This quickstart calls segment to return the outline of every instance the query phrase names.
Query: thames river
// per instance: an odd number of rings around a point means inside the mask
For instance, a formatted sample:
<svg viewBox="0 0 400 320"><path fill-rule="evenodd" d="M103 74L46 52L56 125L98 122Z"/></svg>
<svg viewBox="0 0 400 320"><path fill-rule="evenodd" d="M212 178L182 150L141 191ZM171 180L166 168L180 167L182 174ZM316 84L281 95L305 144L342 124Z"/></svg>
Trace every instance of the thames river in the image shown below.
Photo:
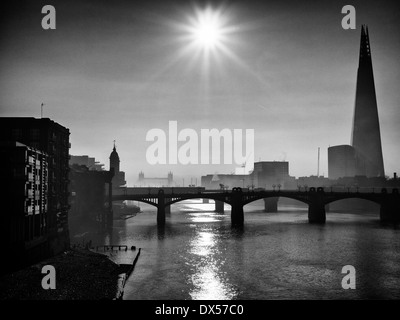
<svg viewBox="0 0 400 320"><path fill-rule="evenodd" d="M225 214L214 213L214 203L204 204L199 200L192 200L173 205L164 228L157 227L155 207L140 204L143 212L127 220L115 220L111 233L89 232L72 235L72 242L92 239L93 245L110 244L125 244L142 248L141 253L133 273L126 283L124 296L125 300L160 299L221 299L225 300L240 299L400 299L400 228L380 225L378 211L359 214L328 212L326 225L308 225L307 208L287 205L279 207L279 213L264 213L262 200L245 206L245 224L243 229L231 229L230 206L225 204ZM356 274L356 289L342 289L342 268L347 265L355 266ZM109 257L118 263L131 263L138 251L108 252Z"/></svg>

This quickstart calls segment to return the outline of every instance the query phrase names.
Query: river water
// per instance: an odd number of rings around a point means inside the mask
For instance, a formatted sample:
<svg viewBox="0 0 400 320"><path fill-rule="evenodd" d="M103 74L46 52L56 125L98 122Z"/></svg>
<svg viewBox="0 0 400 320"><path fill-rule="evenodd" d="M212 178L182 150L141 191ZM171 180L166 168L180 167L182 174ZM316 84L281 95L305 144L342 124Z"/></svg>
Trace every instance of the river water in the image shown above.
<svg viewBox="0 0 400 320"><path fill-rule="evenodd" d="M279 213L264 213L262 200L245 206L245 224L243 229L231 229L230 206L225 205L225 214L214 213L214 203L204 204L199 200L190 200L172 206L172 213L168 215L165 227L157 227L154 207L141 205L143 212L128 220L116 220L111 233L96 232L79 234L72 238L77 243L83 237L91 239L94 245L109 244L126 244L142 248L136 267L125 287L124 299L225 299L400 299L400 229L392 226L381 226L378 212L358 214L328 212L326 225L309 225L307 218L307 209L294 206L279 206ZM341 282L344 276L341 272L344 265L353 265L356 271L356 289L343 290ZM118 263L132 263L137 251L116 251L107 254Z"/></svg>

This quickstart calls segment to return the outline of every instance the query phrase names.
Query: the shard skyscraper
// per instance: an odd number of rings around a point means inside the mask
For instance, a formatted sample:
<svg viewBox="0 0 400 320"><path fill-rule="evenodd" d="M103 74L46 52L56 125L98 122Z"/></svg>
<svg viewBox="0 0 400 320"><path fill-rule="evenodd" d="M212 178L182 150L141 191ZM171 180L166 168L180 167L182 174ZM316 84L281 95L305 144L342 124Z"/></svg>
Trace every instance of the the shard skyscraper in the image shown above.
<svg viewBox="0 0 400 320"><path fill-rule="evenodd" d="M368 29L365 25L361 27L361 39L358 71L357 76L357 82L353 126L351 143L357 153L357 163L356 174L371 177L385 177L382 150L379 121L376 96L375 89Z"/></svg>

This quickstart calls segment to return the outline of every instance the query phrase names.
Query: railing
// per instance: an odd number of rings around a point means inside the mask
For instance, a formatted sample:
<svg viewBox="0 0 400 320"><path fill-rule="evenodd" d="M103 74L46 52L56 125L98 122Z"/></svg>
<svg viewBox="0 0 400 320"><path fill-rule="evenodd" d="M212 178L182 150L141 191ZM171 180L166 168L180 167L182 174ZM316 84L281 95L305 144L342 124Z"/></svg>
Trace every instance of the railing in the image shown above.
<svg viewBox="0 0 400 320"><path fill-rule="evenodd" d="M144 187L128 188L122 188L112 191L112 196L131 195L139 195L137 196L144 195L142 196L149 195L158 195L159 190L162 189L166 195L176 194L189 193L197 194L198 193L204 192L205 188L203 187L164 187L162 188Z"/></svg>
<svg viewBox="0 0 400 320"><path fill-rule="evenodd" d="M398 188L367 187L340 187L336 186L334 187L316 188L310 187L287 190L283 189L275 189L271 190L263 189L241 189L244 194L250 194L273 193L277 196L292 193L300 193L302 194L314 191L318 192L322 191L326 193L346 194L350 193L354 194L359 193L367 194L394 193L398 193ZM229 194L233 192L232 190L222 190L218 189L212 190L199 187L189 187L185 188L179 187L153 188L145 188L123 188L113 191L113 196L141 196L145 197L147 196L156 198L159 194L159 190L163 190L165 196L178 196L194 194L212 195L213 194Z"/></svg>
<svg viewBox="0 0 400 320"><path fill-rule="evenodd" d="M364 187L350 186L346 186L340 187L336 186L334 187L328 187L324 188L325 193L326 192L347 193L382 193L383 190L386 190L387 193L391 193L398 188L390 187Z"/></svg>

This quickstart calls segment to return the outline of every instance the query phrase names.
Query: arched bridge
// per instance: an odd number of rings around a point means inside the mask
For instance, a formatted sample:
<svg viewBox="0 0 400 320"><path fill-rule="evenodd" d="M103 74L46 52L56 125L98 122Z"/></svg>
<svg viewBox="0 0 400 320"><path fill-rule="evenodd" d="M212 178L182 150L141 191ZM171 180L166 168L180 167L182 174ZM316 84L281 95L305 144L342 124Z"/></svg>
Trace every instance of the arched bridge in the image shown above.
<svg viewBox="0 0 400 320"><path fill-rule="evenodd" d="M291 198L302 202L308 204L308 218L310 223L325 223L326 219L325 205L335 201L352 198L365 199L380 204L380 219L384 222L400 222L400 197L397 189L394 189L389 192L384 188L379 192L370 192L366 193L356 192L327 192L322 188L314 188L312 187L305 191L295 190L243 190L240 188L234 188L230 191L221 190L209 191L202 189L191 189L190 192L183 190L177 192L172 189L167 192L162 188L152 189L152 192L138 194L125 192L123 195L112 195L112 201L132 200L146 203L157 207L157 223L161 225L165 224L165 214L172 204L185 200L192 199L210 199L215 201L217 206L226 203L231 205L231 217L232 225L243 225L244 219L243 206L257 200L281 197Z"/></svg>

